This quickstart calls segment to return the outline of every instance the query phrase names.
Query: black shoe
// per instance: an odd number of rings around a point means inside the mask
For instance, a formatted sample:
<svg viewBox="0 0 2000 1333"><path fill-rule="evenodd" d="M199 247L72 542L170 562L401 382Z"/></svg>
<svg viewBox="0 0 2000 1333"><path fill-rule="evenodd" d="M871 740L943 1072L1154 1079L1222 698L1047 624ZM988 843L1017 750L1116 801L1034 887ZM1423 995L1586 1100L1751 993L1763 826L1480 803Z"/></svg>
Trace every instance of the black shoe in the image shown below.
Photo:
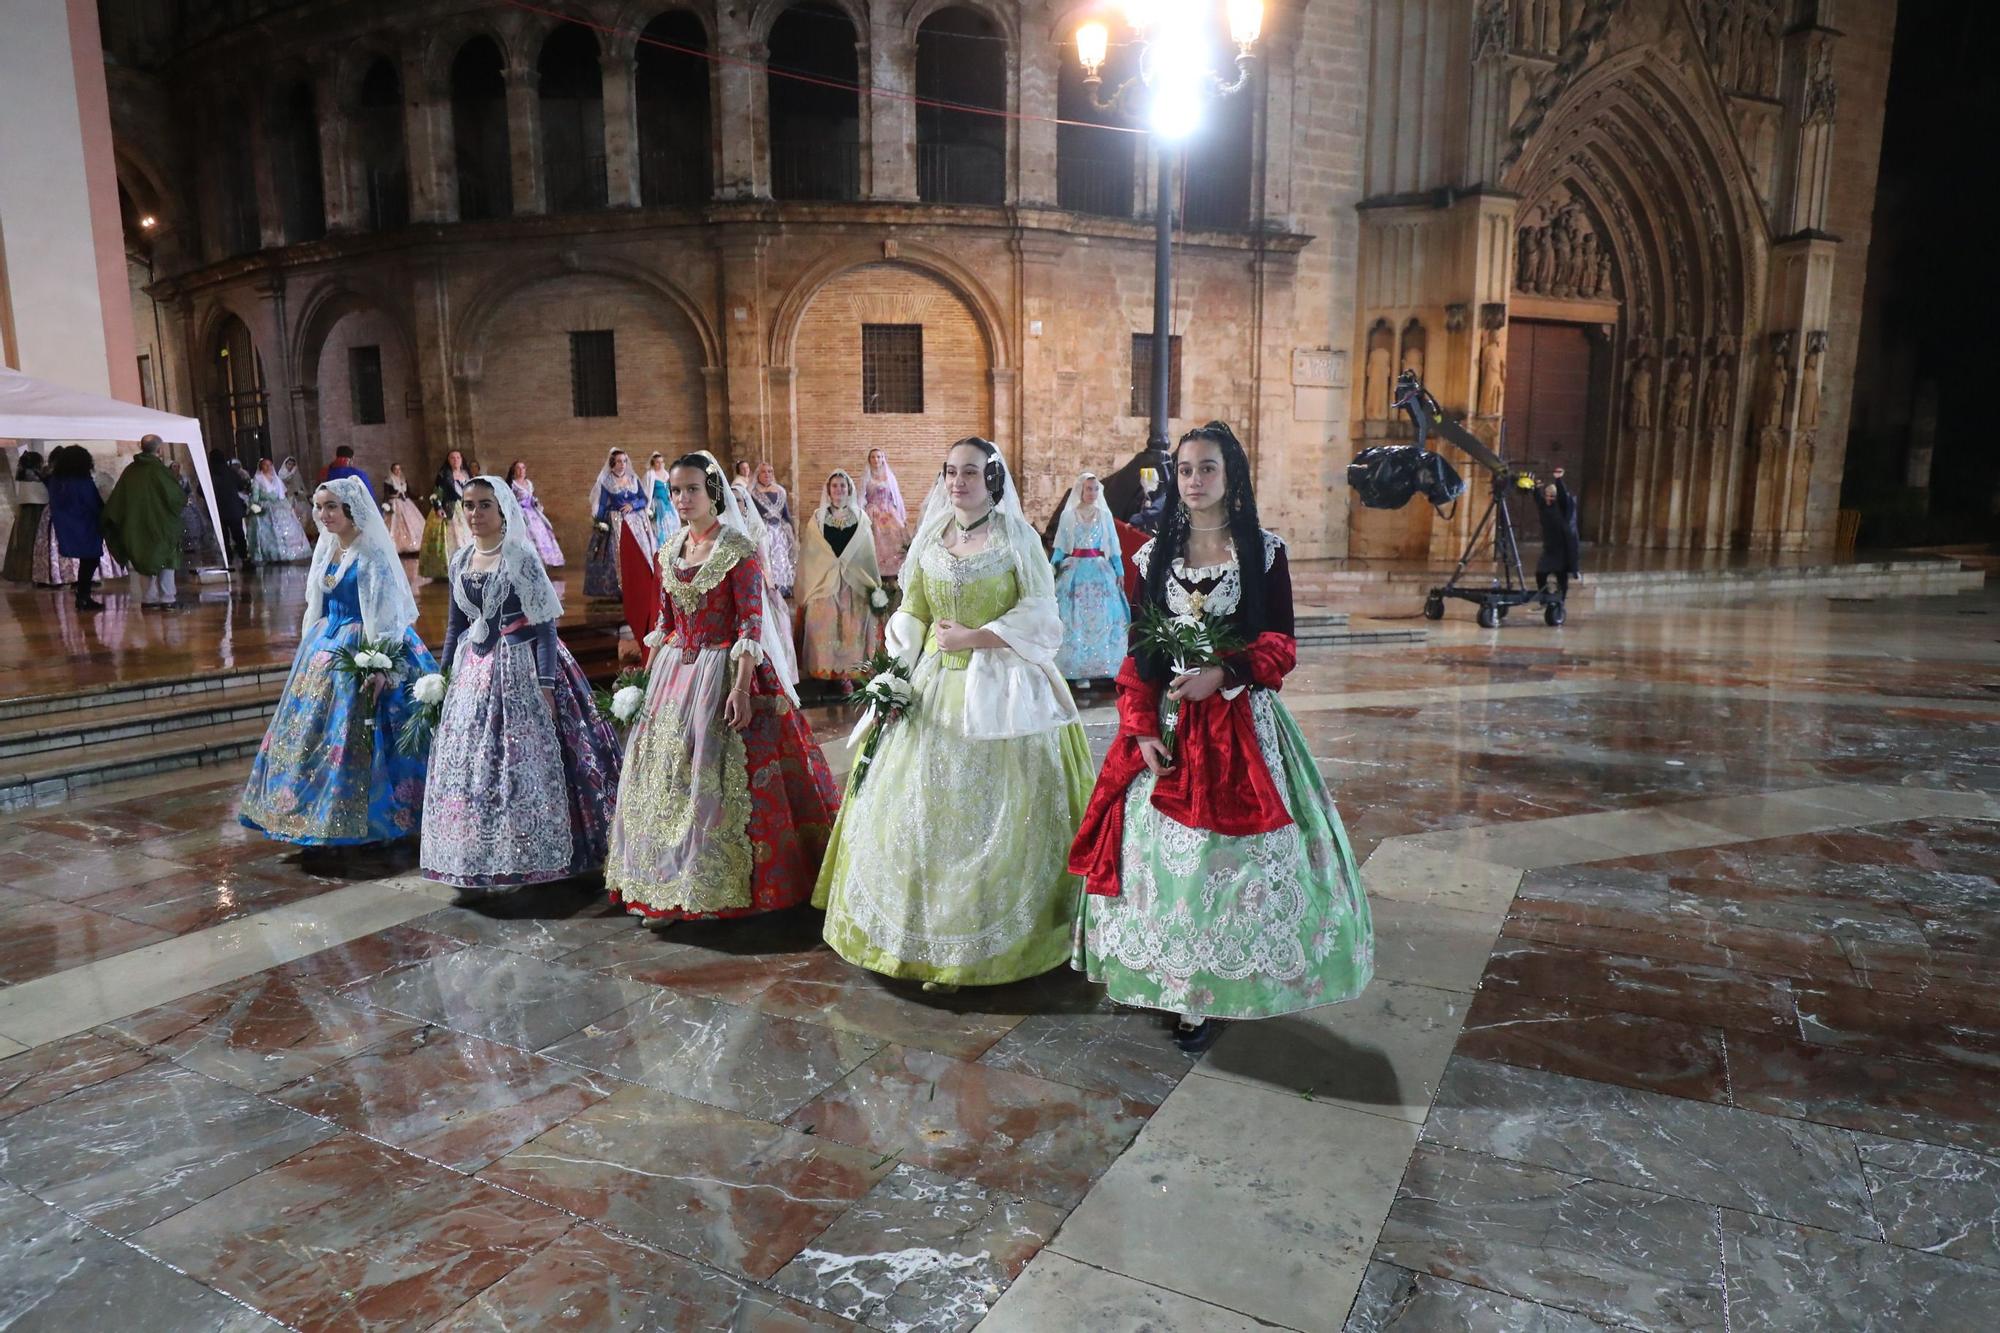
<svg viewBox="0 0 2000 1333"><path fill-rule="evenodd" d="M94 599L85 599L76 601L75 608L80 611L101 611L106 609L105 604Z"/></svg>
<svg viewBox="0 0 2000 1333"><path fill-rule="evenodd" d="M1175 1043L1181 1051L1188 1054L1197 1054L1205 1051L1211 1047L1219 1035L1223 1025L1215 1019L1206 1019L1194 1028L1183 1025L1176 1028Z"/></svg>

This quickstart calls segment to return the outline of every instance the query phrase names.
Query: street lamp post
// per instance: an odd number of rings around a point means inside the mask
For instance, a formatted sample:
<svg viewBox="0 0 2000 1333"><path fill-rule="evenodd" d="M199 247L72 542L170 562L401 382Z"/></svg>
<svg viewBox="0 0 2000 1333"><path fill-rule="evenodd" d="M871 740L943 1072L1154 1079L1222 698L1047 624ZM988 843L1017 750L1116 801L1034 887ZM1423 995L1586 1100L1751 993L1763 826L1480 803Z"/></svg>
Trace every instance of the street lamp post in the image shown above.
<svg viewBox="0 0 2000 1333"><path fill-rule="evenodd" d="M1110 29L1100 20L1085 21L1074 34L1078 55L1094 105L1100 110L1116 110L1143 121L1152 134L1156 173L1154 304L1151 362L1149 449L1167 451L1171 357L1173 150L1199 126L1203 102L1209 97L1230 96L1246 88L1263 19L1263 0L1224 0L1229 36L1236 46L1234 78L1226 81L1211 69L1207 37L1214 20L1213 8L1202 0L1124 0L1124 14L1139 49L1139 72L1119 85L1107 98L1102 91L1102 71L1109 49Z"/></svg>

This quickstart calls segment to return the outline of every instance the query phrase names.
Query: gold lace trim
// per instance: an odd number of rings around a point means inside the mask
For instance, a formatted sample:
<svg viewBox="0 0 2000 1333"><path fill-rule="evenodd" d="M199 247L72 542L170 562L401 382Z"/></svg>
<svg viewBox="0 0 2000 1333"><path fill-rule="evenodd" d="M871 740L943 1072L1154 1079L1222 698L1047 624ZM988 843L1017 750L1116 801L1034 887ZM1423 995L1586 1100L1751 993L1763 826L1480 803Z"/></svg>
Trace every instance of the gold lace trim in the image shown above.
<svg viewBox="0 0 2000 1333"><path fill-rule="evenodd" d="M748 537L732 528L724 527L710 553L691 579L683 581L679 576L678 564L680 553L691 536L690 529L683 528L660 549L659 558L664 585L681 611L691 614L699 609L707 594L720 584L741 560L755 554L755 547Z"/></svg>
<svg viewBox="0 0 2000 1333"><path fill-rule="evenodd" d="M720 780L720 814L706 827L702 851L682 873L670 879L652 878L623 858L614 858L607 877L608 886L625 899L637 901L657 911L676 910L696 915L752 905L751 876L754 859L748 834L750 803L746 751L741 735L724 730ZM687 845L702 811L694 795L700 776L693 771L688 719L677 701L663 696L627 768L619 799L620 816L632 823L640 847L677 848Z"/></svg>

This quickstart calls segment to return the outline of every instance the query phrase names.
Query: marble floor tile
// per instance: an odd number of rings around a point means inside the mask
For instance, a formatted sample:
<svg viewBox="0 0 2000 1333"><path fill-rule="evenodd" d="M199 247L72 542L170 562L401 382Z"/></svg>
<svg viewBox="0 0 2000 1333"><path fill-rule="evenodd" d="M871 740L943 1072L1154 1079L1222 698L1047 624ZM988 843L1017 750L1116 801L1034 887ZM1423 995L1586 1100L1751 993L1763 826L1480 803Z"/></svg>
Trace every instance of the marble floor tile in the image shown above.
<svg viewBox="0 0 2000 1333"><path fill-rule="evenodd" d="M1801 981L1858 982L1858 978L1838 940L1832 936L1702 921L1663 919L1624 909L1576 908L1573 904L1532 900L1523 895L1500 931L1505 937L1600 954L1637 956L1670 962L1785 977Z"/></svg>
<svg viewBox="0 0 2000 1333"><path fill-rule="evenodd" d="M1727 1328L1716 1211L1709 1206L1558 1171L1426 1146L1413 1156L1382 1230L1374 1257L1388 1264L1588 1315L1602 1322L1634 1325L1650 1330Z"/></svg>
<svg viewBox="0 0 2000 1333"><path fill-rule="evenodd" d="M1935 1255L1811 1229L1769 1218L1722 1210L1722 1255L1727 1268L1728 1328L1746 1333L1787 1333L1808 1328L1816 1333L1870 1333L1874 1330L1933 1329L1977 1330L1989 1328L2000 1294L2000 1274Z"/></svg>
<svg viewBox="0 0 2000 1333"><path fill-rule="evenodd" d="M411 922L412 927L467 943L484 945L547 960L628 937L638 928L628 918L598 914L604 900L595 892L587 892L571 884L562 884L552 894L547 886L533 886L513 893L542 893L528 903L505 899L468 906L447 907ZM569 909L566 915L536 915L538 907L551 913Z"/></svg>
<svg viewBox="0 0 2000 1333"><path fill-rule="evenodd" d="M379 976L341 992L362 1003L530 1050L547 1047L590 1023L658 991L651 987L484 946L469 946Z"/></svg>
<svg viewBox="0 0 2000 1333"><path fill-rule="evenodd" d="M1286 1328L1316 1330L1334 1327L1351 1300L1417 1134L1415 1125L1241 1083L1196 1076L1182 1084L1066 1221L1051 1247L1068 1258Z"/></svg>
<svg viewBox="0 0 2000 1333"><path fill-rule="evenodd" d="M793 1021L699 995L684 995L648 986L636 1003L592 1021L567 1038L542 1049L551 1058L762 1119L783 1120L882 1048L881 1041L813 1023Z"/></svg>
<svg viewBox="0 0 2000 1333"><path fill-rule="evenodd" d="M1811 1045L1791 1039L1727 1033L1730 1085L1736 1106L1884 1135L1988 1151L2000 1140L2000 1080L1987 1071Z"/></svg>
<svg viewBox="0 0 2000 1333"><path fill-rule="evenodd" d="M580 1223L436 1326L436 1333L539 1333L543 1330L573 1330L577 1333L659 1333L663 1330L743 1330L747 1333L811 1333L822 1330L859 1330L861 1326L806 1304L790 1300L714 1268Z"/></svg>
<svg viewBox="0 0 2000 1333"><path fill-rule="evenodd" d="M1054 1232L1064 1216L1060 1209L906 1165L898 1165L770 1281L775 1290L869 1325L921 1333L958 1333L980 1323L995 1301Z"/></svg>
<svg viewBox="0 0 2000 1333"><path fill-rule="evenodd" d="M1873 1208L1887 1239L1894 1244L2000 1271L2000 1157L1918 1142L1856 1134L1862 1170L1872 1196Z"/></svg>
<svg viewBox="0 0 2000 1333"><path fill-rule="evenodd" d="M1690 816L1685 802L1666 807L1654 807L1565 816L1549 823L1564 835L1608 847L1621 856L1653 854L1735 843L1747 840L1749 836Z"/></svg>
<svg viewBox="0 0 2000 1333"><path fill-rule="evenodd" d="M276 1333L283 1327L254 1310L183 1275L126 1244L110 1239L77 1219L8 1186L0 1185L0 1328L11 1330L143 1330L153 1333Z"/></svg>
<svg viewBox="0 0 2000 1333"><path fill-rule="evenodd" d="M1376 980L1355 1000L1285 1016L1230 1024L1197 1068L1198 1074L1272 1088L1326 1102L1421 1123L1430 1106L1468 1007L1468 997L1454 992Z"/></svg>
<svg viewBox="0 0 2000 1333"><path fill-rule="evenodd" d="M1088 1330L1092 1333L1264 1333L1281 1327L1163 1288L1067 1258L1051 1249L1037 1255L978 1326L982 1333L1045 1333L1058 1329Z"/></svg>
<svg viewBox="0 0 2000 1333"><path fill-rule="evenodd" d="M1153 1108L1110 1093L1079 1089L1021 1073L971 1064L931 1052L890 1046L787 1120L788 1126L898 1160L1055 1205L1072 1206L1129 1143Z"/></svg>
<svg viewBox="0 0 2000 1333"><path fill-rule="evenodd" d="M1378 981L1392 981L1466 993L1476 991L1504 917L1501 913L1472 912L1433 904L1419 905L1391 897L1371 897L1370 907L1375 934L1375 976Z"/></svg>
<svg viewBox="0 0 2000 1333"><path fill-rule="evenodd" d="M1555 1308L1378 1262L1369 1265L1342 1333L1429 1333L1433 1330L1450 1329L1470 1333L1591 1333L1609 1327L1578 1313Z"/></svg>
<svg viewBox="0 0 2000 1333"><path fill-rule="evenodd" d="M180 1211L333 1135L334 1128L310 1116L251 1096L225 1084L170 1064L155 1063L100 1083L0 1122L0 1177L116 1235L125 1236Z"/></svg>
<svg viewBox="0 0 2000 1333"><path fill-rule="evenodd" d="M1717 798L1674 804L1672 813L1749 838L1763 838L1850 827L1861 820L1853 812L1814 802L1784 790L1758 794Z"/></svg>
<svg viewBox="0 0 2000 1333"><path fill-rule="evenodd" d="M1423 845L1412 838L1396 838L1381 843L1362 865L1362 885L1371 899L1390 898L1417 905L1442 907L1488 915L1504 913L1513 899L1523 874L1519 868L1502 866L1450 847Z"/></svg>
<svg viewBox="0 0 2000 1333"><path fill-rule="evenodd" d="M327 992L266 974L227 984L106 1024L102 1030L197 1071L252 1092L266 1092L286 1086L333 1063L419 1026L415 1021L382 1011L365 1009Z"/></svg>
<svg viewBox="0 0 2000 1333"><path fill-rule="evenodd" d="M0 1121L141 1067L154 1058L124 1042L93 1031L17 1053L0 1062Z"/></svg>
<svg viewBox="0 0 2000 1333"><path fill-rule="evenodd" d="M1874 1054L1903 1055L1956 1064L1993 1073L2000 1070L2000 997L1980 986L1974 994L1948 998L1939 992L1905 997L1864 987L1827 985L1796 987L1800 1036L1808 1043L1841 1047Z"/></svg>
<svg viewBox="0 0 2000 1333"><path fill-rule="evenodd" d="M759 1281L777 1272L885 1174L891 1163L880 1153L797 1132L644 1087L627 1087L481 1171L479 1178L544 1201L636 1239Z"/></svg>
<svg viewBox="0 0 2000 1333"><path fill-rule="evenodd" d="M434 1027L419 1027L399 1034L288 1087L274 1099L461 1172L474 1172L611 1094L622 1084L612 1079L481 1038Z"/></svg>
<svg viewBox="0 0 2000 1333"><path fill-rule="evenodd" d="M356 883L301 902L274 907L260 913L0 990L0 1033L36 1046L207 989L387 928L433 909L430 900L375 883Z"/></svg>
<svg viewBox="0 0 2000 1333"><path fill-rule="evenodd" d="M1622 854L1617 845L1598 842L1564 831L1562 818L1508 823L1416 835L1407 841L1426 850L1461 856L1523 871L1559 865L1583 863L1616 858Z"/></svg>
<svg viewBox="0 0 2000 1333"><path fill-rule="evenodd" d="M212 1287L244 1300L287 1324L303 1328L381 1329L423 1327L449 1314L569 1230L574 1221L556 1210L345 1133L258 1174L138 1235L135 1243Z"/></svg>
<svg viewBox="0 0 2000 1333"><path fill-rule="evenodd" d="M43 898L64 902L74 902L108 892L184 873L191 867L183 863L148 856L131 848L95 850L64 858L49 870L10 881L10 886Z"/></svg>
<svg viewBox="0 0 2000 1333"><path fill-rule="evenodd" d="M1025 1073L1057 1083L1113 1093L1136 1102L1158 1105L1195 1066L1196 1058L1182 1053L1171 1040L1171 1020L1155 1012L1120 1009L1107 1003L1089 1012L1038 1014L1026 1017L977 1061L980 1065Z"/></svg>
<svg viewBox="0 0 2000 1333"><path fill-rule="evenodd" d="M4 1059L31 1049L25 1044L8 1037L0 1036L0 1059Z"/></svg>
<svg viewBox="0 0 2000 1333"><path fill-rule="evenodd" d="M965 1060L975 1060L1016 1026L1023 1014L1041 1008L1034 998L1043 986L1043 979L951 995L924 994L915 983L894 981L856 968L824 949L798 962L792 971L758 993L751 1002L758 1009Z"/></svg>
<svg viewBox="0 0 2000 1333"><path fill-rule="evenodd" d="M284 904L310 899L336 886L302 877L283 883L252 871L207 866L94 896L79 904L89 910L107 913L175 935L183 935Z"/></svg>
<svg viewBox="0 0 2000 1333"><path fill-rule="evenodd" d="M1423 1130L1424 1142L1771 1216L1871 1239L1881 1239L1851 1133L1810 1123L1483 1061L1455 1058Z"/></svg>
<svg viewBox="0 0 2000 1333"><path fill-rule="evenodd" d="M736 952L711 949L670 941L631 922L624 932L561 956L558 962L682 993L700 995L737 1004L747 1004L779 981L796 973L810 956L791 952Z"/></svg>
<svg viewBox="0 0 2000 1333"><path fill-rule="evenodd" d="M115 957L170 937L169 932L69 903L38 900L0 911L0 985L30 981L85 964Z"/></svg>
<svg viewBox="0 0 2000 1333"><path fill-rule="evenodd" d="M431 959L464 947L462 942L417 929L414 925L397 925L295 959L271 969L274 975L336 991L365 982L406 965Z"/></svg>
<svg viewBox="0 0 2000 1333"><path fill-rule="evenodd" d="M1567 1002L1500 991L1483 991L1473 999L1456 1050L1457 1054L1705 1101L1728 1102L1729 1072L1725 1036L1717 1029L1571 1004Z"/></svg>
<svg viewBox="0 0 2000 1333"><path fill-rule="evenodd" d="M62 810L22 820L21 826L39 835L65 839L81 847L117 847L148 840L174 831L166 823L147 817L131 807L110 806L93 809Z"/></svg>
<svg viewBox="0 0 2000 1333"><path fill-rule="evenodd" d="M1481 988L1486 991L1511 991L1621 1012L1760 1034L1796 1032L1798 1019L1792 983L1785 978L1630 955L1620 956L1553 946L1537 941L1503 937L1492 952Z"/></svg>

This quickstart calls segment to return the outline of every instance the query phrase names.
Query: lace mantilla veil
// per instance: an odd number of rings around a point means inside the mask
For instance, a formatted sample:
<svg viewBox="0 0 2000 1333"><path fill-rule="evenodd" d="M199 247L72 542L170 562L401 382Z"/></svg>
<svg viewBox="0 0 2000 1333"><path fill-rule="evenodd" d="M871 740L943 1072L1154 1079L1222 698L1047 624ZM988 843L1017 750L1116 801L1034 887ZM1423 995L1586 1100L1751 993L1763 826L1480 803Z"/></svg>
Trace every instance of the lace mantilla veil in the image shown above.
<svg viewBox="0 0 2000 1333"><path fill-rule="evenodd" d="M321 531L314 553L307 582L307 601L301 631L308 636L325 617L325 575L345 564L355 565L364 635L371 640L398 638L418 621L418 609L403 563L378 507L364 483L357 477L341 477L321 483L315 490L329 491L341 500L359 531L356 540L344 555L332 533Z"/></svg>

